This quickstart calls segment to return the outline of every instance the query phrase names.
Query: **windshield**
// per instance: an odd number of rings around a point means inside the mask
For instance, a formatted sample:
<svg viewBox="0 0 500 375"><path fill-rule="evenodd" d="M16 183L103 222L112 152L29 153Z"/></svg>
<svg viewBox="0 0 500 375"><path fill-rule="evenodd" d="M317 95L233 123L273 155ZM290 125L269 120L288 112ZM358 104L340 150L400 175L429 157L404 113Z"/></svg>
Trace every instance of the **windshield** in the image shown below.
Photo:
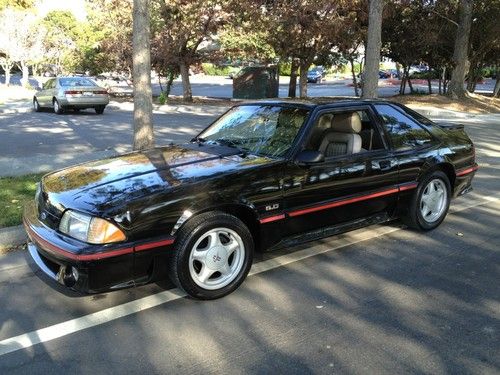
<svg viewBox="0 0 500 375"><path fill-rule="evenodd" d="M96 84L91 80L86 78L78 77L74 77L70 78L61 78L60 81L60 85L63 86L73 87L80 86L96 86Z"/></svg>
<svg viewBox="0 0 500 375"><path fill-rule="evenodd" d="M270 105L250 105L234 107L197 137L198 141L215 143L238 148L243 152L272 157L283 157L291 147L299 131L307 117L309 110L302 108L293 108Z"/></svg>

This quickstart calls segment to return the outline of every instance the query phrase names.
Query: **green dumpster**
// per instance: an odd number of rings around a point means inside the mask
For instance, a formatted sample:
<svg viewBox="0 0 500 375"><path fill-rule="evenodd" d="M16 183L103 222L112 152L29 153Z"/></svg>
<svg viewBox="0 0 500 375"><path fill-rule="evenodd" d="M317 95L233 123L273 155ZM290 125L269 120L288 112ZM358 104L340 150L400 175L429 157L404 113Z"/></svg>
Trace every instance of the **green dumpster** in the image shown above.
<svg viewBox="0 0 500 375"><path fill-rule="evenodd" d="M233 98L242 99L250 99L275 98L279 96L279 81L278 70L276 66L266 67L253 66L243 68L233 79Z"/></svg>

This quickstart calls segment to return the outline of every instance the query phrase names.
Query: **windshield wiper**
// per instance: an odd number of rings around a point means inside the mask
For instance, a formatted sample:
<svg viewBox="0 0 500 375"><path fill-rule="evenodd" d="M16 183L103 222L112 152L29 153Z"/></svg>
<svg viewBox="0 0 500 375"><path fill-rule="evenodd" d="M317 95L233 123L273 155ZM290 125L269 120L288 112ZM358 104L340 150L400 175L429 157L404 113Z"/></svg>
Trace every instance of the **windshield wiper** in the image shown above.
<svg viewBox="0 0 500 375"><path fill-rule="evenodd" d="M220 138L222 139L217 139L213 142L215 142L221 145L226 146L237 149L244 158L247 155L248 151L238 146L236 141L231 140L227 139L224 139Z"/></svg>
<svg viewBox="0 0 500 375"><path fill-rule="evenodd" d="M195 142L199 145L200 145L206 142L206 139L205 139L201 137L196 137L192 139L191 142Z"/></svg>

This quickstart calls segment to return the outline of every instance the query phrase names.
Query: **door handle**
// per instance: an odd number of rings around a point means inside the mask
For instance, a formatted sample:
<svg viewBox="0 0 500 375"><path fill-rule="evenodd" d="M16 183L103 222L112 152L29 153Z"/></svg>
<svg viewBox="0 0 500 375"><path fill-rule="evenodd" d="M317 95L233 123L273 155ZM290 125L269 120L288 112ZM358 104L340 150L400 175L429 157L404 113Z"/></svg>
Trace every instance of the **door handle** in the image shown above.
<svg viewBox="0 0 500 375"><path fill-rule="evenodd" d="M389 160L384 160L386 161L381 161L378 163L381 171L387 171L391 169L392 167L392 162Z"/></svg>

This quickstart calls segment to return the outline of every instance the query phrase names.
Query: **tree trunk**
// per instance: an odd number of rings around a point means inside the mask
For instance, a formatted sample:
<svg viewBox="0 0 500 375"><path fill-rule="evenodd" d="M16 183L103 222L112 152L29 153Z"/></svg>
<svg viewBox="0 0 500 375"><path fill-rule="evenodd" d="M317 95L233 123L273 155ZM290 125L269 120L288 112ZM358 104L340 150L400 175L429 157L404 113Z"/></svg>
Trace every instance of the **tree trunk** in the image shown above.
<svg viewBox="0 0 500 375"><path fill-rule="evenodd" d="M1 61L1 66L5 73L5 86L10 86L11 70L13 68L14 64L10 63L10 62L7 58L3 58Z"/></svg>
<svg viewBox="0 0 500 375"><path fill-rule="evenodd" d="M6 86L10 86L11 73L10 70L5 70L5 84Z"/></svg>
<svg viewBox="0 0 500 375"><path fill-rule="evenodd" d="M445 95L446 93L446 66L444 66L442 70L442 79L441 77L443 87L442 88L442 94ZM441 92L440 93L441 95Z"/></svg>
<svg viewBox="0 0 500 375"><path fill-rule="evenodd" d="M297 77L297 73L299 66L299 62L297 59L293 58L292 57L291 68L290 80L289 84L288 97L295 98L296 96Z"/></svg>
<svg viewBox="0 0 500 375"><path fill-rule="evenodd" d="M154 138L152 118L152 99L151 76L150 45L150 14L149 10L150 0L134 0L133 11L133 70L134 92L134 150L141 150L154 147Z"/></svg>
<svg viewBox="0 0 500 375"><path fill-rule="evenodd" d="M183 100L186 102L191 102L193 101L192 94L192 90L189 77L189 66L185 61L181 61L180 66L180 72L182 81L183 89Z"/></svg>
<svg viewBox="0 0 500 375"><path fill-rule="evenodd" d="M496 82L495 85L493 92L493 97L500 97L500 77L497 70Z"/></svg>
<svg viewBox="0 0 500 375"><path fill-rule="evenodd" d="M383 9L383 0L369 0L369 18L367 44L365 66L363 77L363 81L362 98L366 99L371 98L376 98L378 94L377 90L378 86L380 58L381 40L382 13Z"/></svg>
<svg viewBox="0 0 500 375"><path fill-rule="evenodd" d="M408 66L406 76L407 74L407 80L410 91L410 94L413 94L414 92L413 86L412 85L409 71L410 67L411 66Z"/></svg>
<svg viewBox="0 0 500 375"><path fill-rule="evenodd" d="M22 77L20 81L22 87L28 87L29 83L29 69L27 64L23 61L22 60L19 64L19 68L21 69L22 73Z"/></svg>
<svg viewBox="0 0 500 375"><path fill-rule="evenodd" d="M170 94L174 79L175 79L176 74L172 71L171 70L168 74L168 79L166 88L165 93L166 97L168 98Z"/></svg>
<svg viewBox="0 0 500 375"><path fill-rule="evenodd" d="M355 69L353 56L352 58L352 55L349 59L351 70L351 72L353 80L353 84L354 88L355 96L359 96L358 84Z"/></svg>
<svg viewBox="0 0 500 375"><path fill-rule="evenodd" d="M301 59L300 62L300 68L299 89L299 94L300 98L306 98L307 96L307 71L309 67L310 63Z"/></svg>
<svg viewBox="0 0 500 375"><path fill-rule="evenodd" d="M406 94L405 93L406 85L406 65L403 64L403 72L401 78L399 94L402 95Z"/></svg>
<svg viewBox="0 0 500 375"><path fill-rule="evenodd" d="M472 0L460 0L460 15L455 42L453 60L455 65L452 74L448 87L448 95L454 99L465 98L466 94L464 87L464 82L467 71L469 38L472 20Z"/></svg>
<svg viewBox="0 0 500 375"><path fill-rule="evenodd" d="M467 81L467 91L471 93L475 91L477 83L480 77L481 70L479 66L480 65L475 64L474 63L473 68L469 69L469 77Z"/></svg>
<svg viewBox="0 0 500 375"><path fill-rule="evenodd" d="M431 71L432 71L430 67L429 66L427 73L428 92L430 94L432 94L432 79L431 75L432 75Z"/></svg>
<svg viewBox="0 0 500 375"><path fill-rule="evenodd" d="M158 82L160 87L160 91L163 93L164 92L163 87L161 80L162 77L161 72L158 72Z"/></svg>

